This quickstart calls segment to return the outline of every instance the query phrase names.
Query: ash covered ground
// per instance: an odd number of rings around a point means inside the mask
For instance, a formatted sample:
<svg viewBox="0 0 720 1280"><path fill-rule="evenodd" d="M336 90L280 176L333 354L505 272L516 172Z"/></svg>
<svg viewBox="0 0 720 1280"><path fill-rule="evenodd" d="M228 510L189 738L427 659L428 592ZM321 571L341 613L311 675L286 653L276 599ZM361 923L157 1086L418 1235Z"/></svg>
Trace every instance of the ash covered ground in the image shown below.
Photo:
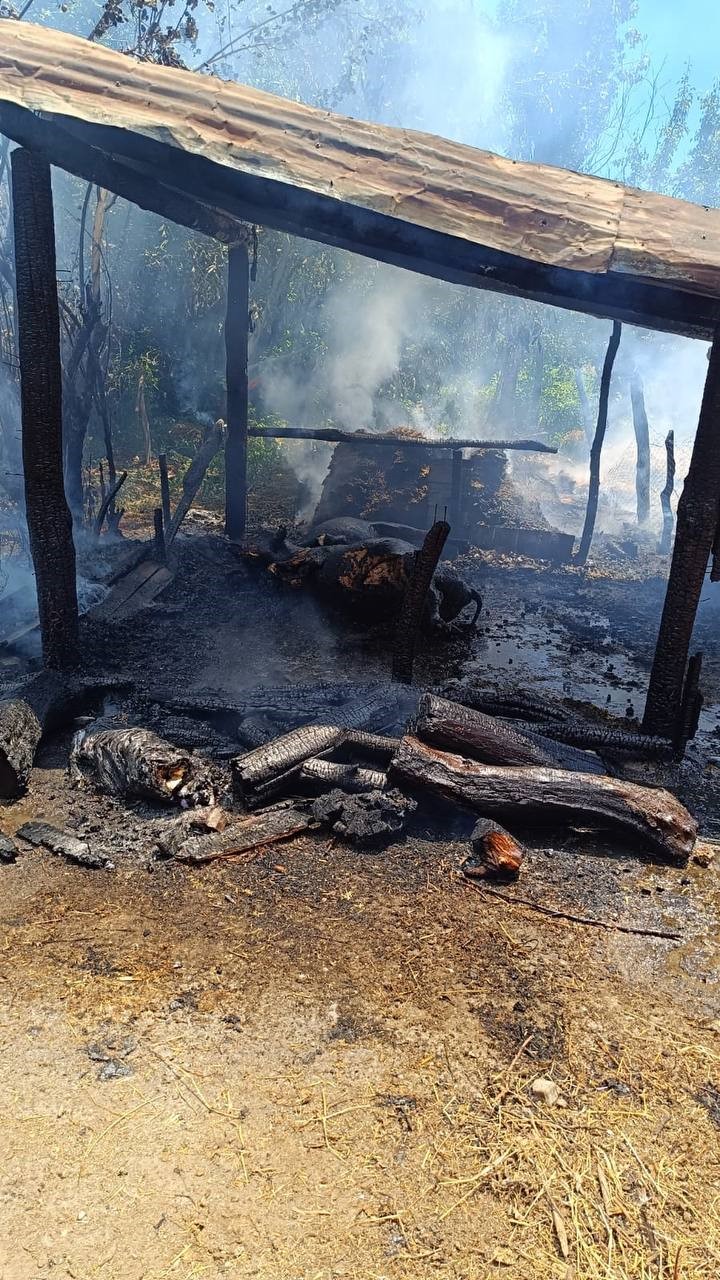
<svg viewBox="0 0 720 1280"><path fill-rule="evenodd" d="M33 848L3 868L0 1058L10 1084L4 1155L7 1178L24 1179L0 1230L0 1258L9 1276L106 1274L129 1280L150 1276L443 1276L570 1277L573 1255L585 1267L603 1238L603 1171L618 1215L614 1276L663 1274L681 1246L688 1277L716 1275L720 1249L712 1224L717 1142L719 891L713 842L720 834L719 658L713 612L703 605L696 640L706 655L702 728L682 765L633 765L627 776L670 786L702 824L698 856L686 869L660 866L602 834L553 825L517 831L530 851L520 881L495 897L457 878L473 818L449 807L421 804L404 839L377 853L361 853L324 834L303 836L252 859L193 869L155 858L156 835L168 819L160 809L71 787L66 774L70 732L44 743L27 797L2 809L2 828L11 833L28 818L43 818L111 851L114 870L87 872ZM179 541L176 579L156 604L122 625L83 624L87 673L135 680L135 690L117 689L107 710L211 756L222 773L236 745L232 720L203 721L164 710L152 697L210 690L231 697L258 684L335 679L387 680L392 631L350 623L312 598L250 573L231 547L198 518ZM507 682L620 714L640 713L663 592L662 579L635 562L599 561L586 573L470 552L454 565L485 597L478 636L421 640L415 676L423 687L492 669ZM671 939L647 937L535 913L528 903L587 919L677 935ZM549 1077L563 1105L541 1102L533 1086ZM2 680L10 688L22 670L6 664Z"/></svg>

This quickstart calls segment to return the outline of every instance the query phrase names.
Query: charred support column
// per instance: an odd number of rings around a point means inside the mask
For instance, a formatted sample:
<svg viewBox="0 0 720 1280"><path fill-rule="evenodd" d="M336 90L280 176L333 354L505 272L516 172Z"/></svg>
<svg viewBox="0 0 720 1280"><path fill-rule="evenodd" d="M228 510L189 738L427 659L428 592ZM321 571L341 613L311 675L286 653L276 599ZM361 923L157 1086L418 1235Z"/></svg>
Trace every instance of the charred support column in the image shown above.
<svg viewBox="0 0 720 1280"><path fill-rule="evenodd" d="M50 165L35 153L21 148L11 154L21 396L23 460L27 519L30 547L35 571L44 664L56 668L69 665L75 656L78 638L78 614L74 544L70 511L66 500L63 477L61 367L59 313L56 276L55 240Z"/></svg>
<svg viewBox="0 0 720 1280"><path fill-rule="evenodd" d="M622 325L615 320L606 354L601 377L597 423L590 454L590 467L588 501L584 525L576 558L576 564L585 565L593 536L597 512L599 496L601 454L607 425L609 394L612 371L622 332Z"/></svg>
<svg viewBox="0 0 720 1280"><path fill-rule="evenodd" d="M690 645L696 614L720 512L720 332L716 331L711 352L700 417L688 474L678 505L676 535L664 606L649 686L643 724L644 733L672 737L675 731L680 713Z"/></svg>
<svg viewBox="0 0 720 1280"><path fill-rule="evenodd" d="M242 541L245 535L246 525L248 394L249 264L248 251L245 243L230 245L228 253L227 311L225 329L227 405L227 435L225 451L226 485L226 535L233 540Z"/></svg>
<svg viewBox="0 0 720 1280"><path fill-rule="evenodd" d="M636 486L637 520L639 525L646 524L650 514L650 449L649 428L645 404L643 386L637 369L632 371L630 388L631 396L632 412L637 454L636 469Z"/></svg>
<svg viewBox="0 0 720 1280"><path fill-rule="evenodd" d="M456 537L462 537L463 522L462 515L462 504L463 454L461 449L455 449L452 453L451 486L450 497L450 522Z"/></svg>

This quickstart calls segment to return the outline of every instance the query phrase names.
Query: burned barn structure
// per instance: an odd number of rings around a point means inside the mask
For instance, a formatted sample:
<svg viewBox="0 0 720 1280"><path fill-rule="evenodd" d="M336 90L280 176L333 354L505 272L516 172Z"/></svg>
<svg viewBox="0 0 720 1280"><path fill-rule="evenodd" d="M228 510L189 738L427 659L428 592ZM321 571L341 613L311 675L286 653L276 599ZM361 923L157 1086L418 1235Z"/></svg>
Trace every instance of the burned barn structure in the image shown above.
<svg viewBox="0 0 720 1280"><path fill-rule="evenodd" d="M0 26L0 131L16 143L12 165L23 441L28 527L37 581L45 663L62 667L78 643L72 525L63 489L60 355L50 169L53 165L227 245L227 350L226 533L240 543L245 537L247 446L249 430L247 355L251 227L264 225L448 281L522 297L610 320L678 334L712 342L705 390L691 461L678 509L676 536L643 725L646 734L672 738L681 712L695 615L711 554L720 547L720 212L576 173L513 161L433 136L365 123L183 70L142 63L86 40L6 19ZM437 445L449 451L449 523L460 523L462 449L544 449L535 441L457 441ZM266 433L368 447L337 432L288 430ZM611 359L600 390L606 411ZM398 442L375 435L373 450ZM586 556L592 521L579 548Z"/></svg>

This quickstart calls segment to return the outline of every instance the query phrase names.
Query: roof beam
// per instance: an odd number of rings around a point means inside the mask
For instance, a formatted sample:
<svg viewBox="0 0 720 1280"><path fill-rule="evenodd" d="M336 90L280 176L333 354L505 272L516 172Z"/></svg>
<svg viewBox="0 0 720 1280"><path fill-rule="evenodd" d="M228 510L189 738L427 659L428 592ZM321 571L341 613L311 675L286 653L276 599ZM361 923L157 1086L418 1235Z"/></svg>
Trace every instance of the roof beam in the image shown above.
<svg viewBox="0 0 720 1280"><path fill-rule="evenodd" d="M204 203L232 218L257 223L357 253L436 278L526 298L580 312L695 338L710 339L720 322L720 299L648 282L629 275L586 272L543 264L423 227L298 186L234 169L131 131L83 123L68 117L54 117L74 138L133 167L137 174L191 197L202 190Z"/></svg>
<svg viewBox="0 0 720 1280"><path fill-rule="evenodd" d="M164 185L151 175L139 175L136 170L88 143L74 138L62 125L40 117L24 108L0 101L0 131L18 144L41 154L52 164L82 179L102 187L163 218L227 244L235 244L248 240L249 228L235 217L206 206L191 195Z"/></svg>

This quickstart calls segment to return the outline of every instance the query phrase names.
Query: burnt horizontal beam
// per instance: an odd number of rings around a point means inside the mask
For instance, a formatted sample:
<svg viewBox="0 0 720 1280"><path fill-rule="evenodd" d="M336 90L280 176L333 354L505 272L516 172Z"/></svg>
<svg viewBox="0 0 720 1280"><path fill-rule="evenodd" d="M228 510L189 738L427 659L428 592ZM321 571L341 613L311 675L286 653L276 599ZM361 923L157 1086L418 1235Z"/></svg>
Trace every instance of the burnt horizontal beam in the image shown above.
<svg viewBox="0 0 720 1280"><path fill-rule="evenodd" d="M482 449L509 450L550 454L557 454L558 450L539 441L527 440L485 440L453 439L443 440L412 437L388 433L368 433L319 428L268 428L250 427L247 434L252 437L269 439L308 440L330 443L342 443L360 446L416 447L443 450Z"/></svg>
<svg viewBox="0 0 720 1280"><path fill-rule="evenodd" d="M59 124L43 119L22 107L0 101L0 132L19 144L41 154L52 164L79 178L102 187L152 213L190 229L229 245L245 241L249 236L249 229L244 222L205 205L188 194L164 185L149 175L139 175L136 170L95 147L77 140Z"/></svg>
<svg viewBox="0 0 720 1280"><path fill-rule="evenodd" d="M650 282L625 272L592 273L544 264L506 253L283 182L237 170L131 131L54 116L72 136L133 166L137 174L191 196L202 190L204 204L239 220L258 223L436 278L526 298L580 312L700 339L709 339L720 322L720 299Z"/></svg>

